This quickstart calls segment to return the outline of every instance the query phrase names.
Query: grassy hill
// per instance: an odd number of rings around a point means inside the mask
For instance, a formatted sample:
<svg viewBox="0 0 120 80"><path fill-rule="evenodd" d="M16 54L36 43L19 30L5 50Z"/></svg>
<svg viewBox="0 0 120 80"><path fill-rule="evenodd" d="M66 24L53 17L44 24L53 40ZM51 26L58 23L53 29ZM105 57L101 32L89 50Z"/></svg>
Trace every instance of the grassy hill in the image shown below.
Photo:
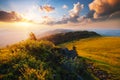
<svg viewBox="0 0 120 80"><path fill-rule="evenodd" d="M100 36L100 35L95 32L91 31L71 31L73 32L69 32L59 33L47 36L40 38L38 39L41 40L47 40L53 42L55 44L61 44L62 43L71 41L85 38L91 37Z"/></svg>
<svg viewBox="0 0 120 80"><path fill-rule="evenodd" d="M120 69L120 37L98 37L94 38L91 38L79 40L74 41L65 43L60 45L60 46L69 48L70 49L74 46L76 46L78 54L80 55L78 56L84 57L89 63L93 63L94 66L99 69L106 71L110 74L111 74L112 78L109 80L119 80L120 78L120 71L119 73Z"/></svg>
<svg viewBox="0 0 120 80"><path fill-rule="evenodd" d="M62 34L57 34L57 38L56 36L51 37L54 38L51 40L61 41L59 42L60 45L55 46L52 42L44 40L39 40L39 42L34 34L35 33L31 33L28 40L22 41L16 44L9 46L5 47L7 48L0 49L0 80L104 80L102 79L109 80L116 80L120 79L120 72L119 74L120 68L120 37L100 37L100 35L94 32L82 31L84 32L70 32ZM74 46L75 46L77 50L78 56L72 59L65 56L66 53L62 50L66 50L66 46L69 50L67 52L70 51L75 52L77 51L71 49ZM68 43L60 44L60 43L64 43L62 42L66 42Z"/></svg>
<svg viewBox="0 0 120 80"><path fill-rule="evenodd" d="M46 41L26 40L13 45L7 47L2 49L0 49L0 80L75 80L79 79L81 75L79 74L83 73L84 67L84 61L82 58L78 57L77 56L74 60L72 59L67 59L65 56L58 52L53 50L57 48L52 42ZM93 77L88 74L90 73L84 73L84 76L86 77L81 77L85 80L89 80L87 79L94 80L94 78Z"/></svg>

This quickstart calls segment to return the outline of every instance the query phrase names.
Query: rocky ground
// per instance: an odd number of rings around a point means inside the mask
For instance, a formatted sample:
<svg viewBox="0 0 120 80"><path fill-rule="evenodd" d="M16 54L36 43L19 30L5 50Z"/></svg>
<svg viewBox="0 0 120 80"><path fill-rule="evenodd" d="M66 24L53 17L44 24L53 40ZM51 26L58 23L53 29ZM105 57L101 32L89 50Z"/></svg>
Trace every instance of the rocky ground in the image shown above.
<svg viewBox="0 0 120 80"><path fill-rule="evenodd" d="M92 73L94 73L92 74L101 80L107 80L111 79L112 76L110 76L112 75L106 72L107 71L100 70L100 69L95 67L94 64L95 63L88 63L87 65L87 69Z"/></svg>

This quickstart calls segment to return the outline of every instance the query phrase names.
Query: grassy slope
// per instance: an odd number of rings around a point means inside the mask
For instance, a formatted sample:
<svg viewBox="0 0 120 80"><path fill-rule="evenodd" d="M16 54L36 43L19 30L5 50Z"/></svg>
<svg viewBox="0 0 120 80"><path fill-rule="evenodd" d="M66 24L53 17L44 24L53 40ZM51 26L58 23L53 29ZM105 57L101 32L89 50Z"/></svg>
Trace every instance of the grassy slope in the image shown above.
<svg viewBox="0 0 120 80"><path fill-rule="evenodd" d="M78 54L83 57L89 60L94 62L94 65L99 68L108 72L108 73L112 73L113 77L114 75L113 79L120 79L120 71L119 73L120 69L120 37L99 37L95 38L91 38L75 41L69 42L61 45L61 46L68 47L70 49L71 49L73 45L77 47Z"/></svg>
<svg viewBox="0 0 120 80"><path fill-rule="evenodd" d="M47 60L50 55L47 58L47 54L45 56L44 53L51 53L49 51L54 45L51 43L47 41L41 41L39 42L30 40L26 40L26 41L15 44L3 49L0 49L0 80L44 80L46 79L46 75L51 75L51 69L48 65L44 60L45 60L46 58ZM47 69L43 68L47 66ZM41 57L40 59L37 57Z"/></svg>
<svg viewBox="0 0 120 80"><path fill-rule="evenodd" d="M42 41L26 40L13 45L7 47L2 49L0 49L0 80L77 80L78 77L77 76L83 73L84 65L84 59L79 57L75 58L74 60L68 59L58 52L53 49L57 47L52 43L48 41ZM87 73L85 74L84 75L85 79L83 80L94 80L92 76ZM54 76L55 74L55 78Z"/></svg>

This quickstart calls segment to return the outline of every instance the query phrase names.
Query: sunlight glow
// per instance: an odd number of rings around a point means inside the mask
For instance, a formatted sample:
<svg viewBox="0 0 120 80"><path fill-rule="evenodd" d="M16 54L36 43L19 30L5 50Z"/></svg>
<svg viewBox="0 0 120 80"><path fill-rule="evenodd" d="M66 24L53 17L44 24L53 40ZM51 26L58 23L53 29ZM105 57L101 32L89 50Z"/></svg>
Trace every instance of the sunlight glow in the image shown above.
<svg viewBox="0 0 120 80"><path fill-rule="evenodd" d="M27 27L33 26L32 25L32 23L26 22L19 22L15 23L16 26Z"/></svg>

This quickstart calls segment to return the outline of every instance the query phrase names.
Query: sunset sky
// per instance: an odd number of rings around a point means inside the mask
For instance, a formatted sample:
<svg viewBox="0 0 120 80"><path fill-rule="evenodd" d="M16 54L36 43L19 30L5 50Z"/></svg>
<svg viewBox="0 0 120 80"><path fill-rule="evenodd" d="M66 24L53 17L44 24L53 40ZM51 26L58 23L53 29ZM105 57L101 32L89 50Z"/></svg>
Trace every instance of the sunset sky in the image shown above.
<svg viewBox="0 0 120 80"><path fill-rule="evenodd" d="M77 28L83 28L83 26L90 29L95 28L99 28L116 29L120 29L120 23L119 25L120 17L120 0L0 0L0 27L5 24L8 23L13 23L17 24L18 22L18 26L30 26L26 23L39 24L39 25L52 26L73 27L77 26Z"/></svg>

